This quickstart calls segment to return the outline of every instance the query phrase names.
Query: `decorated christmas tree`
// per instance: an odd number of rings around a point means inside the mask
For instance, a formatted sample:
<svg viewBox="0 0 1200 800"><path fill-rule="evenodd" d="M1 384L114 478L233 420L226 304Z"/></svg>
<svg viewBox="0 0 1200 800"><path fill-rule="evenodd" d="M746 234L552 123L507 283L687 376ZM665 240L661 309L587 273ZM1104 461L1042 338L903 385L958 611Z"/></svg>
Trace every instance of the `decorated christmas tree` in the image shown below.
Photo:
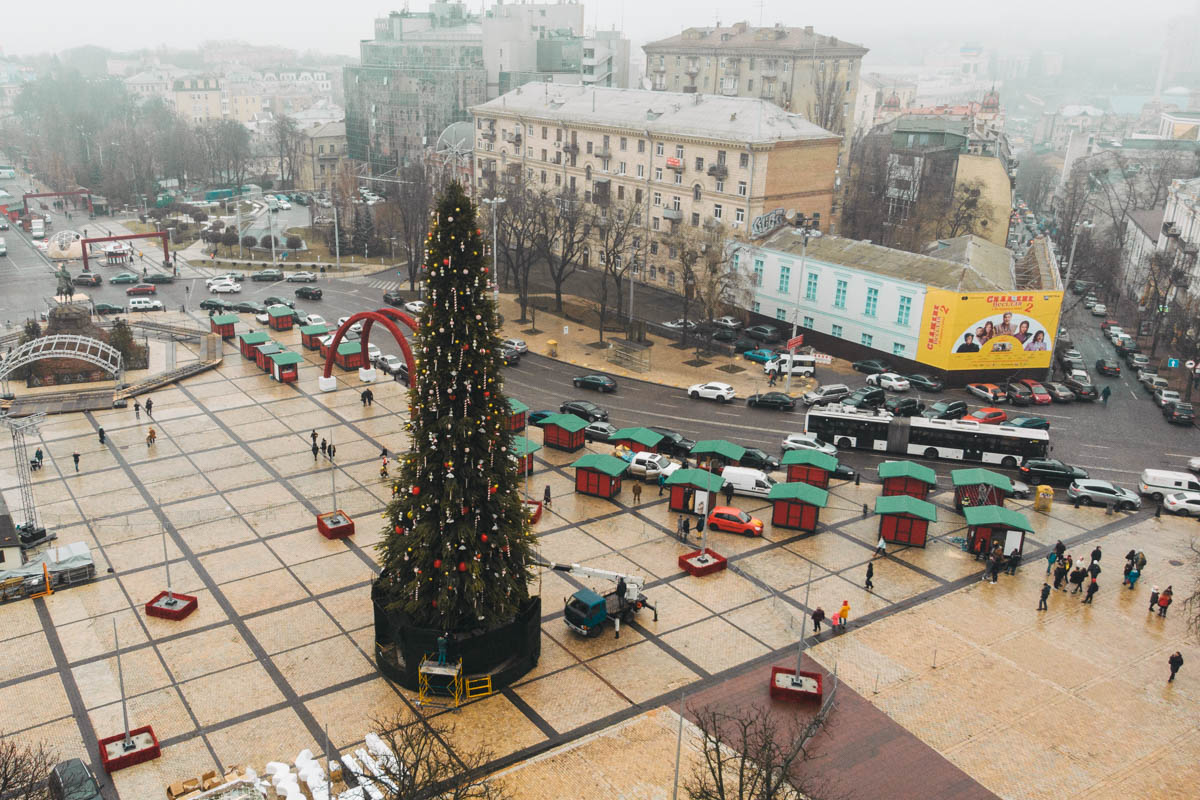
<svg viewBox="0 0 1200 800"><path fill-rule="evenodd" d="M400 462L400 493L388 506L389 527L381 547L385 559L379 585L390 609L404 612L416 625L450 632L484 628L510 621L527 602L532 538L524 512L508 423L509 403L502 390L496 310L489 288L489 270L474 205L456 182L446 190L432 216L422 271L427 307L420 319L414 352L416 371L411 384L411 450Z"/></svg>

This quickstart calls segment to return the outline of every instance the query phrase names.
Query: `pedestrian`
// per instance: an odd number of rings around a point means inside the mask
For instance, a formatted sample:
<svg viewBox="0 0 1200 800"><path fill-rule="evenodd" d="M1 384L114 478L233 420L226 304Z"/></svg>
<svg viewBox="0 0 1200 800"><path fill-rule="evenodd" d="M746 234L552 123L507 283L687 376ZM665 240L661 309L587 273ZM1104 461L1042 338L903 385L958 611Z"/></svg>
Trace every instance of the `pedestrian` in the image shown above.
<svg viewBox="0 0 1200 800"><path fill-rule="evenodd" d="M886 544L885 540L881 534L877 544L874 555L877 556L886 556Z"/></svg>
<svg viewBox="0 0 1200 800"><path fill-rule="evenodd" d="M814 633L819 633L821 629L821 624L825 619L826 615L823 609L819 606L812 612L811 616L814 626Z"/></svg>
<svg viewBox="0 0 1200 800"><path fill-rule="evenodd" d="M636 504L640 504L641 500L642 488L642 483L634 481L632 488L632 492L635 505Z"/></svg>
<svg viewBox="0 0 1200 800"><path fill-rule="evenodd" d="M1091 552L1090 556L1092 562L1099 562L1102 556L1101 547L1100 545L1097 545L1095 549Z"/></svg>
<svg viewBox="0 0 1200 800"><path fill-rule="evenodd" d="M368 406L373 406L374 395L373 390L368 390Z"/></svg>
<svg viewBox="0 0 1200 800"><path fill-rule="evenodd" d="M691 525L690 518L685 515L683 518L683 537L686 541L690 535L691 529Z"/></svg>
<svg viewBox="0 0 1200 800"><path fill-rule="evenodd" d="M1107 403L1111 395L1111 391L1110 387L1106 385L1103 389L1100 394L1103 406L1107 406Z"/></svg>
<svg viewBox="0 0 1200 800"><path fill-rule="evenodd" d="M772 387L776 386L777 378L777 371L773 371L769 373L768 387Z"/></svg>
<svg viewBox="0 0 1200 800"><path fill-rule="evenodd" d="M149 428L147 436L147 446L149 447L155 444L156 440L156 432L154 428Z"/></svg>
<svg viewBox="0 0 1200 800"><path fill-rule="evenodd" d="M1136 559L1136 551L1132 549L1124 556L1127 561L1132 561Z"/></svg>
<svg viewBox="0 0 1200 800"><path fill-rule="evenodd" d="M1070 576L1069 581L1075 586L1071 593L1072 594L1078 593L1082 591L1082 584L1086 575L1086 572L1082 566L1076 566Z"/></svg>
<svg viewBox="0 0 1200 800"><path fill-rule="evenodd" d="M658 496L661 497L665 486L666 475L662 472L660 472L657 477L658 491Z"/></svg>
<svg viewBox="0 0 1200 800"><path fill-rule="evenodd" d="M1125 562L1123 569L1123 578L1122 585L1127 585L1129 580L1129 576L1134 567L1134 563L1132 559Z"/></svg>
<svg viewBox="0 0 1200 800"><path fill-rule="evenodd" d="M1159 596L1159 590L1157 586L1153 586L1152 589L1149 600L1149 613L1153 613L1156 609Z"/></svg>
<svg viewBox="0 0 1200 800"><path fill-rule="evenodd" d="M364 408L367 403L366 390L360 393L360 398L361 404Z"/></svg>
<svg viewBox="0 0 1200 800"><path fill-rule="evenodd" d="M1135 563L1139 572L1144 572L1144 569L1147 563L1147 559L1143 551L1139 551L1136 556Z"/></svg>
<svg viewBox="0 0 1200 800"><path fill-rule="evenodd" d="M677 522L676 529L677 538L684 539L684 517L681 513L677 518Z"/></svg>
<svg viewBox="0 0 1200 800"><path fill-rule="evenodd" d="M315 462L318 460L319 446L314 442L311 448Z"/></svg>
<svg viewBox="0 0 1200 800"><path fill-rule="evenodd" d="M1016 569L1020 565L1021 557L1020 551L1015 547L1009 554L1007 564L1007 571L1009 575L1015 575Z"/></svg>
<svg viewBox="0 0 1200 800"><path fill-rule="evenodd" d="M1084 600L1081 602L1088 604L1092 604L1094 595L1098 590L1098 584L1095 578L1093 577L1089 584Z"/></svg>
<svg viewBox="0 0 1200 800"><path fill-rule="evenodd" d="M1173 682L1177 673L1183 664L1183 658L1180 651L1177 651L1169 657L1168 662L1170 670L1170 675L1167 682Z"/></svg>
<svg viewBox="0 0 1200 800"><path fill-rule="evenodd" d="M994 553L990 553L986 556L985 563L985 568L980 580L986 582L990 577L995 558Z"/></svg>
<svg viewBox="0 0 1200 800"><path fill-rule="evenodd" d="M1054 589L1063 589L1062 585L1067 573L1065 565L1061 563L1054 569Z"/></svg>
<svg viewBox="0 0 1200 800"><path fill-rule="evenodd" d="M1066 552L1066 547L1064 543L1060 540L1058 540L1054 548L1056 555L1057 555L1057 559L1061 560Z"/></svg>
<svg viewBox="0 0 1200 800"><path fill-rule="evenodd" d="M103 446L106 442L106 436L103 427L98 427L98 433L99 443Z"/></svg>
<svg viewBox="0 0 1200 800"><path fill-rule="evenodd" d="M1168 609L1173 600L1173 590L1171 585L1161 592L1158 601L1158 616L1165 618Z"/></svg>
<svg viewBox="0 0 1200 800"><path fill-rule="evenodd" d="M145 407L148 417L152 418L153 399L149 398L148 397L145 403Z"/></svg>
<svg viewBox="0 0 1200 800"><path fill-rule="evenodd" d="M73 452L73 459L76 473L79 473L80 455L77 450Z"/></svg>
<svg viewBox="0 0 1200 800"><path fill-rule="evenodd" d="M331 443L328 448L328 452L327 456L329 461L333 462L335 458L335 453L336 447Z"/></svg>
<svg viewBox="0 0 1200 800"><path fill-rule="evenodd" d="M328 443L326 439L322 438L320 442L320 451L323 455L327 455L328 451Z"/></svg>
<svg viewBox="0 0 1200 800"><path fill-rule="evenodd" d="M839 624L843 632L844 632L847 626L850 612L850 605L848 600L844 600L842 605L839 610L838 614L839 618Z"/></svg>
<svg viewBox="0 0 1200 800"><path fill-rule="evenodd" d="M991 558L991 573L990 575L991 583L997 583L999 573L1003 566L1003 556L999 551L995 551Z"/></svg>
<svg viewBox="0 0 1200 800"><path fill-rule="evenodd" d="M1047 564L1046 575L1050 575L1057 560L1057 554L1055 551L1051 551L1047 556Z"/></svg>
<svg viewBox="0 0 1200 800"><path fill-rule="evenodd" d="M141 405L139 401L135 398L134 407L135 415L135 419L140 420L140 415Z"/></svg>
<svg viewBox="0 0 1200 800"><path fill-rule="evenodd" d="M316 445L318 441L318 434L315 429L311 432L310 437L313 445Z"/></svg>
<svg viewBox="0 0 1200 800"><path fill-rule="evenodd" d="M1073 566L1074 562L1073 556L1069 553L1064 557L1065 565L1066 569L1070 572Z"/></svg>
<svg viewBox="0 0 1200 800"><path fill-rule="evenodd" d="M872 561L868 561L866 575L865 588L868 590L873 590L873 578L874 570Z"/></svg>
<svg viewBox="0 0 1200 800"><path fill-rule="evenodd" d="M726 482L723 487L723 492L726 504L731 506L734 492L734 488L732 482Z"/></svg>
<svg viewBox="0 0 1200 800"><path fill-rule="evenodd" d="M380 466L379 474L381 479L385 479L389 478L388 467L386 460Z"/></svg>
<svg viewBox="0 0 1200 800"><path fill-rule="evenodd" d="M40 447L35 451L34 458L37 462L40 468L43 462L44 458L43 452Z"/></svg>
<svg viewBox="0 0 1200 800"><path fill-rule="evenodd" d="M704 531L705 523L705 515L699 515L696 522L696 531L698 537L702 535Z"/></svg>
<svg viewBox="0 0 1200 800"><path fill-rule="evenodd" d="M1137 581L1140 576L1140 570L1139 572L1135 565L1134 567L1127 576L1128 587L1132 590L1134 589Z"/></svg>
<svg viewBox="0 0 1200 800"><path fill-rule="evenodd" d="M546 508L551 508L552 504L551 489L549 485L546 485L544 489L543 500L543 506Z"/></svg>
<svg viewBox="0 0 1200 800"><path fill-rule="evenodd" d="M1040 611L1048 610L1047 601L1051 591L1051 587L1048 583L1044 582L1040 594L1039 604L1037 610Z"/></svg>
<svg viewBox="0 0 1200 800"><path fill-rule="evenodd" d="M388 452L386 447L385 447L381 449L380 457L386 460L388 456Z"/></svg>
<svg viewBox="0 0 1200 800"><path fill-rule="evenodd" d="M1102 570L1099 564L1093 561L1088 567L1086 571L1089 576L1094 580L1096 579Z"/></svg>

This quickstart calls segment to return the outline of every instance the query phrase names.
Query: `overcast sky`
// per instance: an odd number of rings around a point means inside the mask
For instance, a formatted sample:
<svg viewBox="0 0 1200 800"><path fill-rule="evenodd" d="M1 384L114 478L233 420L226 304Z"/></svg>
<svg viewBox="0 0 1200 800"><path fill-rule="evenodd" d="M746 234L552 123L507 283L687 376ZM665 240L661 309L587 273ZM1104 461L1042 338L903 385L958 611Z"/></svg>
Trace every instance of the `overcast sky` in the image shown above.
<svg viewBox="0 0 1200 800"><path fill-rule="evenodd" d="M1136 6L1114 0L1009 0L980 7L955 0L826 0L817 3L798 0L595 0L585 3L587 24L603 28L622 27L636 43L671 35L690 25L709 25L719 18L725 25L745 18L753 24L763 24L813 25L818 31L867 45L889 61L906 41L916 50L925 43L977 41L985 45L1072 48L1082 40L1115 47L1158 46L1170 15L1195 9L1198 0L1153 0L1141 14ZM359 39L372 37L374 17L404 6L404 0L340 0L336 2L212 0L197 4L155 0L59 0L49 6L13 0L0 15L0 47L13 54L54 51L91 43L119 50L161 46L192 47L207 39L233 39L357 56ZM425 10L429 0L410 0L411 10ZM468 7L479 11L484 0L469 0Z"/></svg>

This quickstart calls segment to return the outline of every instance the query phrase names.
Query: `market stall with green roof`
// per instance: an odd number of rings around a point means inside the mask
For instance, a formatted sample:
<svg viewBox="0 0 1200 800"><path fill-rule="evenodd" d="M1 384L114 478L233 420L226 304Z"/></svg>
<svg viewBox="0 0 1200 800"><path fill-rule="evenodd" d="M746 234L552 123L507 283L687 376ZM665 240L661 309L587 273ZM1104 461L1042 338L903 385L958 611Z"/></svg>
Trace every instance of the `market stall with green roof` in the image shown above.
<svg viewBox="0 0 1200 800"><path fill-rule="evenodd" d="M706 464L706 468L714 472L719 472L726 466L737 464L744 457L746 452L745 448L723 439L701 440L689 451L689 455L695 458L698 466L704 458Z"/></svg>
<svg viewBox="0 0 1200 800"><path fill-rule="evenodd" d="M532 473L534 464L533 455L542 449L542 445L533 442L524 436L512 436L512 455L517 460L518 469L522 476L526 476Z"/></svg>
<svg viewBox="0 0 1200 800"><path fill-rule="evenodd" d="M623 476L629 465L623 460L607 454L588 453L569 465L576 469L575 492L606 498L611 498L620 492Z"/></svg>
<svg viewBox="0 0 1200 800"><path fill-rule="evenodd" d="M772 525L815 533L818 524L820 509L826 507L828 500L828 492L823 489L805 482L776 483L767 495L773 506Z"/></svg>
<svg viewBox="0 0 1200 800"><path fill-rule="evenodd" d="M271 364L270 357L274 354L284 351L283 346L274 341L269 341L260 345L255 348L255 360L260 369L269 373L271 370Z"/></svg>
<svg viewBox="0 0 1200 800"><path fill-rule="evenodd" d="M716 493L720 491L725 481L721 476L703 469L693 468L677 469L663 482L669 491L669 510L679 512L705 514L715 506Z"/></svg>
<svg viewBox="0 0 1200 800"><path fill-rule="evenodd" d="M250 360L256 360L256 348L270 341L270 336L264 331L251 331L238 335L239 349L245 359Z"/></svg>
<svg viewBox="0 0 1200 800"><path fill-rule="evenodd" d="M1005 498L1014 492L1012 482L1007 476L981 468L968 468L951 471L951 476L954 492L956 509L960 511L965 507L978 506L1003 506Z"/></svg>
<svg viewBox="0 0 1200 800"><path fill-rule="evenodd" d="M329 333L326 325L322 324L313 324L311 325L305 325L300 328L301 338L301 343L306 349L313 350L319 350L321 346L320 339Z"/></svg>
<svg viewBox="0 0 1200 800"><path fill-rule="evenodd" d="M235 326L239 321L239 317L235 314L217 314L210 317L210 331L217 334L224 340L228 340L234 338L235 334Z"/></svg>
<svg viewBox="0 0 1200 800"><path fill-rule="evenodd" d="M269 328L279 331L290 330L295 322L294 310L285 305L271 305L267 310Z"/></svg>
<svg viewBox="0 0 1200 800"><path fill-rule="evenodd" d="M515 433L524 430L527 424L527 414L529 410L528 406L516 398L510 397L508 400L510 410L509 417L509 430Z"/></svg>
<svg viewBox="0 0 1200 800"><path fill-rule="evenodd" d="M584 430L588 425L580 418L570 414L559 413L550 415L542 420L543 440L545 446L568 452L573 452L582 448L585 443L585 435Z"/></svg>
<svg viewBox="0 0 1200 800"><path fill-rule="evenodd" d="M274 379L283 383L294 383L297 379L299 366L303 361L303 357L298 353L286 350L270 355L271 374Z"/></svg>
<svg viewBox="0 0 1200 800"><path fill-rule="evenodd" d="M920 500L925 500L931 489L936 487L937 478L935 471L927 466L910 461L885 461L878 466L878 474L883 485L883 496L908 495Z"/></svg>
<svg viewBox="0 0 1200 800"><path fill-rule="evenodd" d="M338 346L334 361L337 365L347 370L362 368L365 366L362 346L361 341L341 341Z"/></svg>
<svg viewBox="0 0 1200 800"><path fill-rule="evenodd" d="M874 511L880 518L879 534L887 542L922 547L926 545L929 523L937 521L937 509L932 503L905 493L876 497Z"/></svg>
<svg viewBox="0 0 1200 800"><path fill-rule="evenodd" d="M791 482L802 482L823 489L828 488L831 476L837 468L838 460L833 456L813 449L795 449L786 452L781 463L786 472L786 481Z"/></svg>
<svg viewBox="0 0 1200 800"><path fill-rule="evenodd" d="M619 429L613 432L606 441L615 446L624 446L633 452L654 451L664 437L661 433L656 432L644 427L631 427Z"/></svg>
<svg viewBox="0 0 1200 800"><path fill-rule="evenodd" d="M968 541L970 549L977 559L986 556L996 544L1000 544L1005 555L1011 554L1015 548L1018 553L1022 553L1026 533L1032 533L1033 529L1025 516L1013 510L993 505L984 506L967 506L962 510L968 525Z"/></svg>

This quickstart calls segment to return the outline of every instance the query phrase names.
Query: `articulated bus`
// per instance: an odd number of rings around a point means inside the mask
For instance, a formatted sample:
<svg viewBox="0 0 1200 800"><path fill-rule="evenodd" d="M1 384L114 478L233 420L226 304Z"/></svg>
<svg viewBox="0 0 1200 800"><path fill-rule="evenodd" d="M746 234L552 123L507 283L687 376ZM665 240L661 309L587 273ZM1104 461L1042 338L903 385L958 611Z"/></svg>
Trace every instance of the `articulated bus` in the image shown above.
<svg viewBox="0 0 1200 800"><path fill-rule="evenodd" d="M15 168L11 165L0 164L0 180L6 179L10 180L15 179L16 175Z"/></svg>
<svg viewBox="0 0 1200 800"><path fill-rule="evenodd" d="M809 410L806 420L806 432L816 435L840 448L858 448L898 454L996 464L1010 468L1016 467L1024 458L1047 458L1050 448L1048 431L1018 428L1012 426L983 424L970 420L936 420L919 417L896 417L884 411L861 410L848 407L823 407Z"/></svg>

